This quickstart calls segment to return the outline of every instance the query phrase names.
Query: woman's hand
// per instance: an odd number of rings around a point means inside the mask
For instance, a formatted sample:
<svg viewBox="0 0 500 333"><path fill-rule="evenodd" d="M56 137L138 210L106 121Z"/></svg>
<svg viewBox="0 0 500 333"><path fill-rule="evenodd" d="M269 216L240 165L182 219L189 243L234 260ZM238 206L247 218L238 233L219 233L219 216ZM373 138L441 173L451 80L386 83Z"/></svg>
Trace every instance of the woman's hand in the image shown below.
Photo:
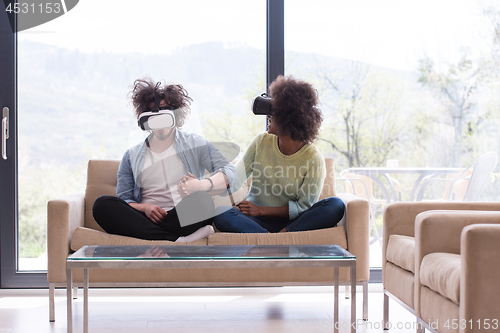
<svg viewBox="0 0 500 333"><path fill-rule="evenodd" d="M289 206L287 205L276 207L260 206L256 205L251 202L247 201L242 201L238 206L242 212L246 215L253 216L263 216L283 218L289 218Z"/></svg>
<svg viewBox="0 0 500 333"><path fill-rule="evenodd" d="M179 195L183 198L188 195L197 191L196 187L198 187L196 183L200 181L192 174L190 173L186 176L182 177L177 185L177 190Z"/></svg>
<svg viewBox="0 0 500 333"><path fill-rule="evenodd" d="M207 180L198 180L193 174L189 173L187 176L183 176L180 180L177 186L177 190L180 196L184 197L190 194L200 191L206 191L210 189L211 183Z"/></svg>
<svg viewBox="0 0 500 333"><path fill-rule="evenodd" d="M261 206L258 206L249 201L243 201L237 206L240 208L241 212L245 214L245 215L254 216L259 216L263 215L262 212Z"/></svg>

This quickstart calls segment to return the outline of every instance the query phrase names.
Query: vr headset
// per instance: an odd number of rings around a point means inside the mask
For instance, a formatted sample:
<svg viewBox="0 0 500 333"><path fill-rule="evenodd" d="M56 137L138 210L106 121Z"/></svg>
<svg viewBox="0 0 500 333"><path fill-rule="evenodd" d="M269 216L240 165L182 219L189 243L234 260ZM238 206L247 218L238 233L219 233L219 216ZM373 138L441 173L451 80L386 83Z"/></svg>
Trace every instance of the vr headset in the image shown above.
<svg viewBox="0 0 500 333"><path fill-rule="evenodd" d="M171 107L161 107L156 110L154 109L150 111L144 112L141 114L138 120L138 125L141 129L146 131L151 130L158 130L171 128L175 127L176 123L175 118L173 111Z"/></svg>
<svg viewBox="0 0 500 333"><path fill-rule="evenodd" d="M271 107L271 98L265 93L255 97L252 103L252 110L255 115L272 115L273 111Z"/></svg>
<svg viewBox="0 0 500 333"><path fill-rule="evenodd" d="M155 103L152 109L148 111L141 113L138 119L138 125L141 129L146 131L153 130L158 130L171 128L175 127L176 124L173 107L168 106L160 107L159 106L161 99L157 89L161 83L157 83L155 93Z"/></svg>

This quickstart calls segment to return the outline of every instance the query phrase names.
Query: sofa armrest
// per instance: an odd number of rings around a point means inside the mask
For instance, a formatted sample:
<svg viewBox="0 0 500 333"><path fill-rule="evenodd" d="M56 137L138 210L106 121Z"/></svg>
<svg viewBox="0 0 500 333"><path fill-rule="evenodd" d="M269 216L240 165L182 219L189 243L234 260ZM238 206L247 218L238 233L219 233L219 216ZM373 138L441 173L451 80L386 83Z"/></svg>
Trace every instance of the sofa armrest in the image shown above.
<svg viewBox="0 0 500 333"><path fill-rule="evenodd" d="M345 225L347 237L347 250L357 257L356 272L358 282L359 281L368 281L370 273L369 252L369 205L368 201L353 194L346 193L342 193L337 195L344 203L346 208L345 217Z"/></svg>
<svg viewBox="0 0 500 333"><path fill-rule="evenodd" d="M462 249L461 260L460 313L460 318L474 323L473 330L470 329L470 324L467 330L460 330L461 333L468 332L475 332L480 330L487 330L487 324L494 325L498 328L500 324L500 285L498 282L500 279L500 260L498 256L500 252L500 220L497 216L497 224L480 224L470 225L464 228L461 237L461 245Z"/></svg>
<svg viewBox="0 0 500 333"><path fill-rule="evenodd" d="M48 282L52 283L59 282L66 282L66 259L70 252L70 244L73 231L79 226L84 226L85 198L83 194L74 194L58 199L48 201L47 232L48 268L47 276Z"/></svg>
<svg viewBox="0 0 500 333"><path fill-rule="evenodd" d="M496 211L453 211L430 211L419 214L416 219L415 227L415 310L419 315L420 284L420 268L423 258L428 254L437 252L459 254L461 253L461 238L462 232L467 226L475 224L496 224L500 223L500 212Z"/></svg>

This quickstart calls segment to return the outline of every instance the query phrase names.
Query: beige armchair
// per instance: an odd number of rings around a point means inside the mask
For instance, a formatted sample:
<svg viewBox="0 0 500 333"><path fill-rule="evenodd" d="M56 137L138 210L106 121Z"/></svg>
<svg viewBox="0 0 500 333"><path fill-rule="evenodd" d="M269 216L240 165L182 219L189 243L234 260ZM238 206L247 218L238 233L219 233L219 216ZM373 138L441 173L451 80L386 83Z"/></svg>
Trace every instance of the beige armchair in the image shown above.
<svg viewBox="0 0 500 333"><path fill-rule="evenodd" d="M418 215L416 222L415 285L415 311L422 320L440 332L472 332L488 330L487 327L500 329L500 259L500 212L452 211L432 211Z"/></svg>
<svg viewBox="0 0 500 333"><path fill-rule="evenodd" d="M416 203L396 203L388 206L384 214L383 274L384 294L384 321L389 329L388 298L390 297L408 309L425 328L441 332L476 332L479 324L493 327L495 318L500 322L500 288L497 281L500 277L500 259L495 258L500 251L500 203L453 203L449 202L433 203L414 202Z"/></svg>

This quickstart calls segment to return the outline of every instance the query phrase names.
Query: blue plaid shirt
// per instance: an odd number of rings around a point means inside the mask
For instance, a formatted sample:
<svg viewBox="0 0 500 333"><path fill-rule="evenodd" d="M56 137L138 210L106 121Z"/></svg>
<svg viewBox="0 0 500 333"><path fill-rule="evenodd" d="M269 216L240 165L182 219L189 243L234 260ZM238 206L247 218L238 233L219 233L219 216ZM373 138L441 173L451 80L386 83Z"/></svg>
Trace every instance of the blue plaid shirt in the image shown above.
<svg viewBox="0 0 500 333"><path fill-rule="evenodd" d="M181 160L184 164L188 172L193 174L199 179L204 179L206 169L213 175L218 172L222 172L226 175L231 186L237 181L237 173L235 168L220 152L216 147L207 140L197 134L189 133L176 129L174 145ZM141 203L141 189L138 183L138 180L144 166L147 147L146 140L140 144L128 149L125 153L120 164L117 175L117 183L116 196L122 199L128 203L132 202Z"/></svg>

